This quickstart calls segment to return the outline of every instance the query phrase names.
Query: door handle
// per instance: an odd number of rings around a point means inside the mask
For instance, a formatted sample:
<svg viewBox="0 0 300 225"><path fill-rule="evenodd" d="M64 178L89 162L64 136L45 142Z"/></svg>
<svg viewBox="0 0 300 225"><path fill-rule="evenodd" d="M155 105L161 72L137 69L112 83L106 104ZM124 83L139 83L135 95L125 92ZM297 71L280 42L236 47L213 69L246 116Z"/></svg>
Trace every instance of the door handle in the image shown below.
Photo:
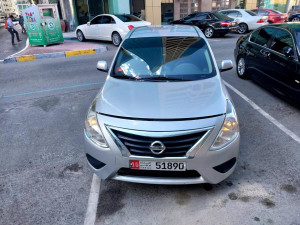
<svg viewBox="0 0 300 225"><path fill-rule="evenodd" d="M264 57L270 57L271 53L270 52L263 49L261 49L260 52Z"/></svg>

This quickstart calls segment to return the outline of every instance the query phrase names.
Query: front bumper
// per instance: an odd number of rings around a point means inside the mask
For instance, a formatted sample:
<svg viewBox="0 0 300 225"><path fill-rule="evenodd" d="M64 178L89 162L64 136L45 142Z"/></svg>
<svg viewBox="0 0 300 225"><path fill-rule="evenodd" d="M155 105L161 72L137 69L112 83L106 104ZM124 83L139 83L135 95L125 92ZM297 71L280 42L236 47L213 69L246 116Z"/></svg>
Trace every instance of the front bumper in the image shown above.
<svg viewBox="0 0 300 225"><path fill-rule="evenodd" d="M210 147L214 141L223 123L224 116L219 116L219 117L207 119L203 125L206 127L214 126L210 134L196 152L193 157L167 157L159 158L155 157L137 156L130 155L125 157L118 146L110 135L104 124L101 125L102 131L110 148L102 148L96 145L85 135L86 153L104 164L97 170L91 163L88 163L92 171L98 175L102 179L112 179L130 182L156 184L171 184L175 185L184 184L210 183L215 184L220 182L225 179L231 174L232 174L235 168L235 161L226 172L219 172L214 168L234 158L237 158L239 150L239 135L228 145L222 149L215 151L209 151ZM162 161L169 162L186 162L187 170L192 170L196 171L201 175L198 177L160 177L123 175L117 172L124 168L129 168L130 160ZM192 121L184 121L185 126L187 127L191 126L191 129L195 129L194 125L199 127L199 123ZM180 125L181 122L176 122L174 126ZM140 122L142 127L145 122ZM160 129L164 129L163 125ZM157 127L154 124L153 127Z"/></svg>

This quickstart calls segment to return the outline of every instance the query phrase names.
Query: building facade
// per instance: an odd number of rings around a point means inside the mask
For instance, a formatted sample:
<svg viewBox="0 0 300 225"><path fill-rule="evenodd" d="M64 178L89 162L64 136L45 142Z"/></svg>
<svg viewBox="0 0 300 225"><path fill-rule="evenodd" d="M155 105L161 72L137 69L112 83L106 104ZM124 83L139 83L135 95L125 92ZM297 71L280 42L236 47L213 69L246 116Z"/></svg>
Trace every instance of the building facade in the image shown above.
<svg viewBox="0 0 300 225"><path fill-rule="evenodd" d="M247 9L262 8L266 8L278 10L284 12L294 5L299 4L299 0L45 0L51 3L57 3L62 18L66 20L71 30L75 29L77 25L86 23L87 22L97 15L105 13L116 14L122 14L124 13L133 14L141 18L150 22L154 25L166 24L173 20L177 20L184 17L189 14L198 11L218 11L224 9L243 8Z"/></svg>
<svg viewBox="0 0 300 225"><path fill-rule="evenodd" d="M15 2L16 10L17 14L20 15L22 14L22 10L23 10L30 6L30 2L27 0L18 0Z"/></svg>
<svg viewBox="0 0 300 225"><path fill-rule="evenodd" d="M1 16L3 16L16 15L17 13L14 2L13 0L0 0L1 10Z"/></svg>

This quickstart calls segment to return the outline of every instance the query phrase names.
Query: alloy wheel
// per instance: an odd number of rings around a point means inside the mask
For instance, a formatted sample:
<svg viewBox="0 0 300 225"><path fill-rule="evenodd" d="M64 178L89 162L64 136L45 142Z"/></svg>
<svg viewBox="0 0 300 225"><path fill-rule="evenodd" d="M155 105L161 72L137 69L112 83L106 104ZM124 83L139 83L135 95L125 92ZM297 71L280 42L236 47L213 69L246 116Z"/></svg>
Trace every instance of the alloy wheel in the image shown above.
<svg viewBox="0 0 300 225"><path fill-rule="evenodd" d="M205 35L207 38L211 38L213 36L214 32L212 28L209 27L205 29Z"/></svg>
<svg viewBox="0 0 300 225"><path fill-rule="evenodd" d="M246 77L246 64L245 59L244 57L240 57L238 60L237 65L237 72L239 77L245 79Z"/></svg>
<svg viewBox="0 0 300 225"><path fill-rule="evenodd" d="M118 33L114 33L112 36L112 41L115 46L119 46L121 42L121 38L119 34Z"/></svg>
<svg viewBox="0 0 300 225"><path fill-rule="evenodd" d="M77 38L81 43L83 40L83 33L80 31L78 31L77 34Z"/></svg>
<svg viewBox="0 0 300 225"><path fill-rule="evenodd" d="M300 20L298 17L296 17L291 20L294 22L299 22Z"/></svg>
<svg viewBox="0 0 300 225"><path fill-rule="evenodd" d="M244 24L240 24L238 29L238 33L243 34L245 34L246 33L248 29L247 25L243 23Z"/></svg>

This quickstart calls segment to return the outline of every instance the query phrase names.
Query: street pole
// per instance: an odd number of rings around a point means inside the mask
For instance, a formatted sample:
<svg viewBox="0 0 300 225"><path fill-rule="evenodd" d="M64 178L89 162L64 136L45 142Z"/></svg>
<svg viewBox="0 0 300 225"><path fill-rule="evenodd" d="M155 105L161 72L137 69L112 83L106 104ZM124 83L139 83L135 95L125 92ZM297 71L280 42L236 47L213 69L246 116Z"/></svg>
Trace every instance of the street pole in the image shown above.
<svg viewBox="0 0 300 225"><path fill-rule="evenodd" d="M290 6L291 0L287 0L285 11L285 13L288 13Z"/></svg>

